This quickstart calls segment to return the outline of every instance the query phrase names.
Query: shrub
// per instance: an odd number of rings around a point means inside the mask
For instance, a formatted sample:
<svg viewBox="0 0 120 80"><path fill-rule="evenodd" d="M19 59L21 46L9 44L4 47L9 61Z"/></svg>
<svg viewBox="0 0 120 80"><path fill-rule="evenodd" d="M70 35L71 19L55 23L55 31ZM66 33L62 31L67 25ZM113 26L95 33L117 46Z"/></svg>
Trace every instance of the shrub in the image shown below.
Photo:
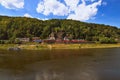
<svg viewBox="0 0 120 80"><path fill-rule="evenodd" d="M114 40L116 39L105 37L99 39L100 43L106 43L104 44L114 43L118 43Z"/></svg>
<svg viewBox="0 0 120 80"><path fill-rule="evenodd" d="M0 40L0 44L4 44L6 42L4 40Z"/></svg>

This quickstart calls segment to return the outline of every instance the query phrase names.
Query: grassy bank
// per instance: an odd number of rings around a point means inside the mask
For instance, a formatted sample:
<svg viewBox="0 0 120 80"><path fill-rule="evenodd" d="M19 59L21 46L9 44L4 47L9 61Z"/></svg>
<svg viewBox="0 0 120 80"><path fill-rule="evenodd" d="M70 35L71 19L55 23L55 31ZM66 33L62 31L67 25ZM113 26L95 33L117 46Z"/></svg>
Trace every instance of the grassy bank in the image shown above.
<svg viewBox="0 0 120 80"><path fill-rule="evenodd" d="M120 47L120 43L118 44L20 44L22 45L14 44L0 44L0 49L6 50L11 47L18 47L22 49L29 50L35 50L48 49L75 49L88 48L113 48Z"/></svg>

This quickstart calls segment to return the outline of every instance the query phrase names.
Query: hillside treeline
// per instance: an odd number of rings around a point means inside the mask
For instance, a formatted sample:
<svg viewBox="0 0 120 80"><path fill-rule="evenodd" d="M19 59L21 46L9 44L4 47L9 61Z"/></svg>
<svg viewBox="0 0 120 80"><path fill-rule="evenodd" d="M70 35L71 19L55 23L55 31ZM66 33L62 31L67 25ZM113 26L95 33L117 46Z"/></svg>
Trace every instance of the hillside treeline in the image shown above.
<svg viewBox="0 0 120 80"><path fill-rule="evenodd" d="M14 17L0 16L0 40L12 40L16 38L21 38L30 37L28 38L35 37L40 37L42 39L47 39L51 33L55 32L58 36L61 31L63 33L62 37L69 36L70 39L83 39L89 41L93 41L112 40L119 39L120 35L120 29L119 29L116 27L111 26L102 24L87 23L73 20L61 20L56 19L48 20L44 21L33 18L19 17Z"/></svg>

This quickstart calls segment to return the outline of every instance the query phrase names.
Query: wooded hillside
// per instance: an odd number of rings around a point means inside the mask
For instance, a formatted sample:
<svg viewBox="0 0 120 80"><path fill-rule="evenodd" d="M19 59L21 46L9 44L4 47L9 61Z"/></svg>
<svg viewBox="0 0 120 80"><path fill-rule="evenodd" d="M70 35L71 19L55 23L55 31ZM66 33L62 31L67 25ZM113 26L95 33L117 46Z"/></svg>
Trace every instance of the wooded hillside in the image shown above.
<svg viewBox="0 0 120 80"><path fill-rule="evenodd" d="M99 41L104 39L108 39L113 40L118 39L120 36L120 29L119 29L116 27L111 26L107 25L99 24L88 23L72 20L60 20L56 19L48 20L44 21L32 18L18 17L14 17L0 16L0 40L9 40L17 38L30 37L28 38L35 37L40 37L41 39L45 39L53 32L57 34L58 36L61 31L63 33L63 37L67 35L69 38L74 39L82 39L90 41Z"/></svg>

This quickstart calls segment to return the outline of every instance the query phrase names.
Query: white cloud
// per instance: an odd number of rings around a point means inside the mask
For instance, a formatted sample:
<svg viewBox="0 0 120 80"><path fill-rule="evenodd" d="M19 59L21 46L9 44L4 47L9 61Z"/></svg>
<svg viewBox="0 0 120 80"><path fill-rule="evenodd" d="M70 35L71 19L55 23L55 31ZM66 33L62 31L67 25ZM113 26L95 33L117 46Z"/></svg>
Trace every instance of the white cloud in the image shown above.
<svg viewBox="0 0 120 80"><path fill-rule="evenodd" d="M38 5L37 9L36 9L38 13L40 13L44 11L44 3L42 2L41 1Z"/></svg>
<svg viewBox="0 0 120 80"><path fill-rule="evenodd" d="M24 17L34 18L29 14L27 13L23 15L25 16Z"/></svg>
<svg viewBox="0 0 120 80"><path fill-rule="evenodd" d="M64 0L67 6L69 7L70 11L75 9L77 6L79 2L79 0Z"/></svg>
<svg viewBox="0 0 120 80"><path fill-rule="evenodd" d="M61 2L58 0L44 0L42 1L38 4L38 5L37 9L36 9L38 13L39 13L43 14L47 16L51 14L52 13L53 15L62 16L66 16L67 18L68 19L79 20L83 21L91 19L97 14L98 10L98 6L100 6L102 2L102 0L96 0L98 1L94 0L89 0L91 3L92 4L88 4L87 6L86 1L89 1L87 0L64 0L65 4Z"/></svg>
<svg viewBox="0 0 120 80"><path fill-rule="evenodd" d="M47 18L41 18L37 17L38 20L42 20L45 21L50 19Z"/></svg>
<svg viewBox="0 0 120 80"><path fill-rule="evenodd" d="M36 9L38 13L43 13L45 15L49 15L51 13L54 15L58 15L63 16L68 14L68 12L69 12L67 7L62 3L57 0L44 0L44 1L39 3L37 9Z"/></svg>
<svg viewBox="0 0 120 80"><path fill-rule="evenodd" d="M96 0L91 0L91 2L94 2Z"/></svg>
<svg viewBox="0 0 120 80"><path fill-rule="evenodd" d="M48 18L43 18L45 19L41 19L44 21L49 20Z"/></svg>
<svg viewBox="0 0 120 80"><path fill-rule="evenodd" d="M81 4L76 8L74 12L76 12L74 14L70 14L68 17L68 19L81 20L83 21L88 20L97 14L98 9L97 6L100 5L101 5L101 0L100 0L97 2L93 3L89 5L86 5L85 1L83 0L82 0L82 4Z"/></svg>
<svg viewBox="0 0 120 80"><path fill-rule="evenodd" d="M24 6L24 0L0 0L0 4L6 8L10 9L23 8Z"/></svg>

